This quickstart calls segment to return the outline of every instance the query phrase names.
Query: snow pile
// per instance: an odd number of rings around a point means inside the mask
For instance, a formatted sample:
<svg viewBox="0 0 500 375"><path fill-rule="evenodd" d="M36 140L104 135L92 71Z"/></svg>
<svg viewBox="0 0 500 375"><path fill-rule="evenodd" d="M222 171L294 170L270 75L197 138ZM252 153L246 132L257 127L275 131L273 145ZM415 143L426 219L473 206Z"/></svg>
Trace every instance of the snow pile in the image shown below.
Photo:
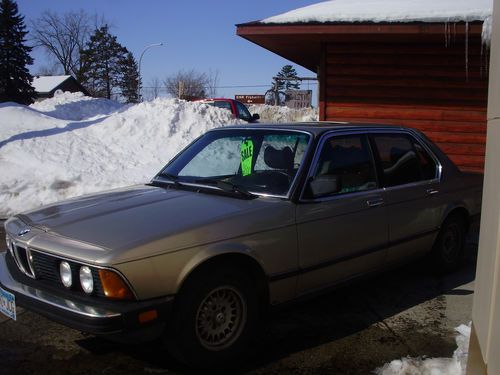
<svg viewBox="0 0 500 375"><path fill-rule="evenodd" d="M60 92L56 91L53 98L46 99L42 101L30 105L31 108L44 113L52 117L60 119L77 121L110 114L121 109L124 105L111 100L100 98L94 98L85 96L80 92L73 93L67 92Z"/></svg>
<svg viewBox="0 0 500 375"><path fill-rule="evenodd" d="M12 103L0 104L0 218L11 214L70 197L148 181L179 151L194 139L209 129L223 125L237 122L228 111L199 103L194 103L173 99L161 99L124 107L112 101L92 99L71 94L65 95L28 107ZM83 121L67 121L69 107L81 115L91 116ZM37 111L44 110L45 114Z"/></svg>
<svg viewBox="0 0 500 375"><path fill-rule="evenodd" d="M252 105L248 108L251 113L256 113L260 115L260 123L276 123L299 122L303 122L318 121L318 109L316 108L292 109L287 107L281 106L259 105Z"/></svg>
<svg viewBox="0 0 500 375"><path fill-rule="evenodd" d="M456 338L457 348L454 353L452 358L412 358L408 357L393 361L376 370L375 373L379 375L465 375L466 371L469 341L471 329L470 325L461 325L455 329L458 334Z"/></svg>

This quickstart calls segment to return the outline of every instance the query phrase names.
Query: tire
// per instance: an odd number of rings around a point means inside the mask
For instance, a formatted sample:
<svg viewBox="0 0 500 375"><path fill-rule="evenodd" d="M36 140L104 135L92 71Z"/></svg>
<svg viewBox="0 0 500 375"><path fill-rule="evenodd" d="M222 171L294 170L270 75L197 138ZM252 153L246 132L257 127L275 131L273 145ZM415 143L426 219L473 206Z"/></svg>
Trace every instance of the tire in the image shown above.
<svg viewBox="0 0 500 375"><path fill-rule="evenodd" d="M461 216L453 215L446 219L441 228L434 244L432 253L433 257L434 268L441 273L448 273L456 269L460 264L464 256L464 252L466 235L466 226L465 221Z"/></svg>
<svg viewBox="0 0 500 375"><path fill-rule="evenodd" d="M259 306L259 298L246 273L231 269L229 265L225 267L221 267L205 269L191 277L181 290L176 303L171 328L165 332L165 337L169 351L177 359L191 367L200 368L207 368L227 364L238 359L244 351L257 327L260 319Z"/></svg>

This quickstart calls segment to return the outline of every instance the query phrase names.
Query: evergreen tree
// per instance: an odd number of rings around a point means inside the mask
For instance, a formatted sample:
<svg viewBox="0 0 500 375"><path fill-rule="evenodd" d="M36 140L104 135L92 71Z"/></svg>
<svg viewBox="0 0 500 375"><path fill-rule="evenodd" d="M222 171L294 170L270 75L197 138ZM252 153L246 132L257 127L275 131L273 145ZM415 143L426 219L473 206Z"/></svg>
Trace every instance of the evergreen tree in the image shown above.
<svg viewBox="0 0 500 375"><path fill-rule="evenodd" d="M121 73L120 86L122 95L125 99L127 103L137 103L139 100L139 92L140 82L138 68L137 63L132 53L128 52L125 57L121 62Z"/></svg>
<svg viewBox="0 0 500 375"><path fill-rule="evenodd" d="M24 44L27 33L24 21L24 17L18 14L18 5L12 0L2 0L0 4L0 102L12 101L24 104L32 103L35 96L35 92L31 84L33 79L26 66L33 64L33 60L29 54L32 48Z"/></svg>
<svg viewBox="0 0 500 375"><path fill-rule="evenodd" d="M278 83L278 89L279 91L288 90L296 90L300 89L300 84L298 80L287 80L283 81L279 80ZM293 67L292 65L285 65L277 75L277 77L284 78L298 78L297 72L296 71Z"/></svg>
<svg viewBox="0 0 500 375"><path fill-rule="evenodd" d="M81 52L81 56L83 63L82 76L83 80L83 84L93 96L103 97L110 99L120 86L123 74L123 62L126 58L128 52L127 49L117 42L117 38L109 33L108 26L106 25L95 31L87 45L87 48Z"/></svg>

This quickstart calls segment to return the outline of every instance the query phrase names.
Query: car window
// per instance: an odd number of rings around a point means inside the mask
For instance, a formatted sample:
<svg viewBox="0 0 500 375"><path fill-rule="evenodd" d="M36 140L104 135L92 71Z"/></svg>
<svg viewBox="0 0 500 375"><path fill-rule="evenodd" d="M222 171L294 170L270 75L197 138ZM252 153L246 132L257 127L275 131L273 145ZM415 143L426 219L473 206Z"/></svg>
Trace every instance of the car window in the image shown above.
<svg viewBox="0 0 500 375"><path fill-rule="evenodd" d="M262 145L256 160L254 169L257 171L270 170L278 169L266 163L266 151L268 156L270 151L268 148L280 151L281 152L286 149L290 150L294 156L293 165L294 170L298 169L302 160L307 147L309 137L305 134L301 135L281 136L270 135L263 138Z"/></svg>
<svg viewBox="0 0 500 375"><path fill-rule="evenodd" d="M348 136L336 136L332 137L324 143L317 163L314 170L314 178L326 175L335 177L339 186L338 190L335 194L340 194L367 190L376 188L377 186L375 170L368 141L365 135L350 135Z"/></svg>
<svg viewBox="0 0 500 375"><path fill-rule="evenodd" d="M430 180L436 178L437 168L436 162L434 160L429 154L419 143L415 141L414 144L417 154L421 168L422 176L424 180Z"/></svg>
<svg viewBox="0 0 500 375"><path fill-rule="evenodd" d="M195 141L181 153L158 174L158 178L174 179L178 183L194 183L198 185L203 185L220 187L224 184L228 184L255 194L273 195L282 197L287 195L298 171L305 158L306 151L311 138L309 134L296 131L288 131L269 129L242 129L227 127L227 128L207 133Z"/></svg>
<svg viewBox="0 0 500 375"><path fill-rule="evenodd" d="M430 156L416 140L409 136L404 134L383 134L379 135L373 135L374 143L378 153L384 182L384 186L388 187L406 184L434 178L436 173L436 165L434 161Z"/></svg>
<svg viewBox="0 0 500 375"><path fill-rule="evenodd" d="M217 139L210 143L203 149L179 172L178 176L192 176L207 177L217 175L233 175L237 173L240 165L240 145L243 141L243 137L229 137L227 138ZM207 162L209 160L212 162Z"/></svg>
<svg viewBox="0 0 500 375"><path fill-rule="evenodd" d="M209 102L207 103L215 107L219 108L226 109L232 112L232 108L230 103L226 101L212 101L214 102Z"/></svg>
<svg viewBox="0 0 500 375"><path fill-rule="evenodd" d="M238 114L238 116L237 117L246 121L250 121L252 117L245 105L239 102L235 102Z"/></svg>

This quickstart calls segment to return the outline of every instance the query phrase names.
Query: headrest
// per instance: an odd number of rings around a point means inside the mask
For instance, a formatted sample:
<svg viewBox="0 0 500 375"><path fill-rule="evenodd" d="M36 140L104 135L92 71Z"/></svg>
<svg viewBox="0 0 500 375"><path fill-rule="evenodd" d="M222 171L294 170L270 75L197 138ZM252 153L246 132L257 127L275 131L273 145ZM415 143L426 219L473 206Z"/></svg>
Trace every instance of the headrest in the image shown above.
<svg viewBox="0 0 500 375"><path fill-rule="evenodd" d="M293 169L293 163L294 161L293 152L289 146L287 146L280 150L276 149L272 146L266 146L264 153L264 160L266 164L270 167L274 169L280 169L289 170Z"/></svg>

